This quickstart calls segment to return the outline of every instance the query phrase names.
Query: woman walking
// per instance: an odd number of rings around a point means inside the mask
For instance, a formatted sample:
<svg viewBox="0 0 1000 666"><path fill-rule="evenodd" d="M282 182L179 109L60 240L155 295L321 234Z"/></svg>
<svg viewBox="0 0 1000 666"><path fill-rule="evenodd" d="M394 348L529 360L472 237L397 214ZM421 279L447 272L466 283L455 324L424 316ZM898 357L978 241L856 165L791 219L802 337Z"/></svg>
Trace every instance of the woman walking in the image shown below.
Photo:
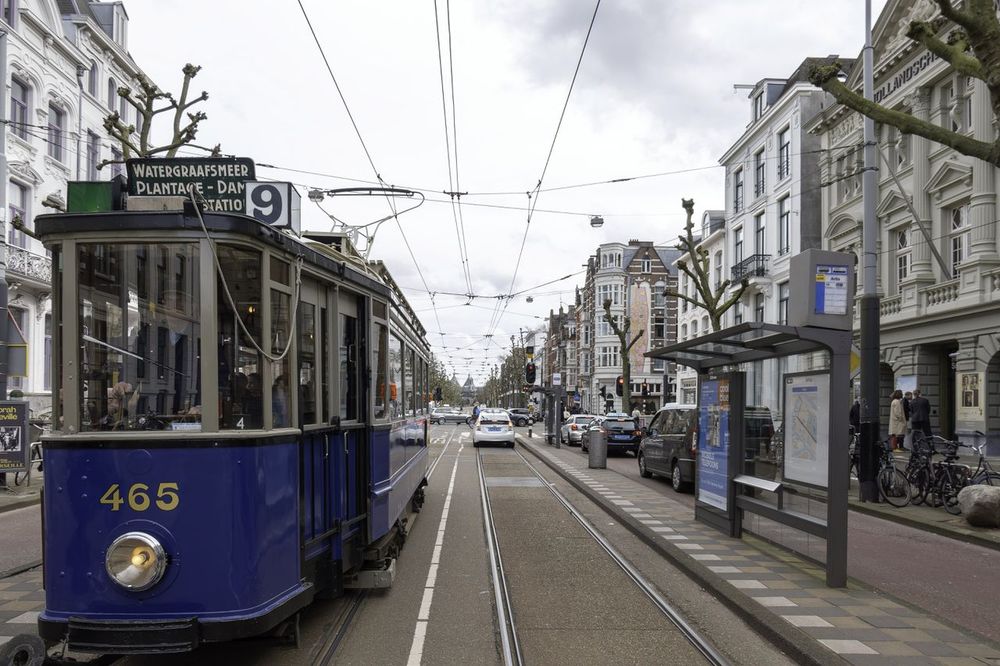
<svg viewBox="0 0 1000 666"><path fill-rule="evenodd" d="M906 421L903 403L903 394L901 390L895 390L891 396L892 400L890 407L889 434L891 447L894 452L903 449L903 443L906 433Z"/></svg>

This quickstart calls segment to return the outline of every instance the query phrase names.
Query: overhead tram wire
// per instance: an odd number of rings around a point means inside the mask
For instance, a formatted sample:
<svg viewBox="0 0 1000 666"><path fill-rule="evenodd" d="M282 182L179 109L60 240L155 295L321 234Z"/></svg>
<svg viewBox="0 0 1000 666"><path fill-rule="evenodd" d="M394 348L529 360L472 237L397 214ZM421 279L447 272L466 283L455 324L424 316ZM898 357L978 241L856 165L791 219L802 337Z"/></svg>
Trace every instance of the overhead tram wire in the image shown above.
<svg viewBox="0 0 1000 666"><path fill-rule="evenodd" d="M338 82L305 7L302 0L296 0L298 4L322 59L350 121L367 159L377 179L381 185L386 185L375 164ZM428 294L431 294L421 269L417 261L407 238L398 219L398 215L392 199L386 192L385 197L392 212L398 228L419 276ZM438 331L442 329L434 300L432 295L431 301L435 308L434 313Z"/></svg>
<svg viewBox="0 0 1000 666"><path fill-rule="evenodd" d="M449 129L443 62L438 4L435 0L434 5L436 38L444 132L449 183L449 190L451 194L451 210L459 248L460 256L467 293L472 293L473 289L464 233L464 223L460 222L459 203L456 207L455 196L459 194L458 175L457 130L455 134L456 147L453 171L452 145ZM454 91L453 71L450 76L452 93L452 128L455 124ZM449 62L451 59L450 4L449 6L448 33L449 45Z"/></svg>
<svg viewBox="0 0 1000 666"><path fill-rule="evenodd" d="M558 137L589 41L599 8L602 0L597 0L587 32L560 115L542 172L534 191L535 196L527 215L526 225L511 281L508 294L512 294L523 255L523 253L530 227L532 216L540 195L540 191L550 163ZM505 303L509 303L509 299L498 303L498 312L491 323L493 333L497 330L506 307Z"/></svg>

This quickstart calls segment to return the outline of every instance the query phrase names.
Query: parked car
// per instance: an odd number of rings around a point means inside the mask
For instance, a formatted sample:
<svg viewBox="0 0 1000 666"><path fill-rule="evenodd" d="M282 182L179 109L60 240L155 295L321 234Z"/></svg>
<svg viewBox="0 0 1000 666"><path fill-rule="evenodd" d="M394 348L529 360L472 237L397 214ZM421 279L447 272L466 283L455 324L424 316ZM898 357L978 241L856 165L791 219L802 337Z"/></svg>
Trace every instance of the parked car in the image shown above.
<svg viewBox="0 0 1000 666"><path fill-rule="evenodd" d="M698 414L697 405L667 404L656 413L649 425L639 447L637 458L640 474L646 478L652 477L654 473L669 477L674 491L681 492L692 487L695 479L695 463L697 452L697 418Z"/></svg>
<svg viewBox="0 0 1000 666"><path fill-rule="evenodd" d="M464 423L468 420L469 415L455 409L441 408L436 408L431 411L430 418L431 422L439 424L452 423Z"/></svg>
<svg viewBox="0 0 1000 666"><path fill-rule="evenodd" d="M514 424L520 427L533 424L535 420L527 408L512 408L506 411L508 411Z"/></svg>
<svg viewBox="0 0 1000 666"><path fill-rule="evenodd" d="M596 419L591 428L598 428L603 431L607 438L607 450L609 454L615 451L631 451L634 455L638 455L638 451L642 436L642 432L638 427L635 421L630 415L622 413L611 413ZM581 438L581 446L584 451L588 451L587 438Z"/></svg>
<svg viewBox="0 0 1000 666"><path fill-rule="evenodd" d="M471 425L473 432L473 446L478 447L483 443L497 443L506 445L513 448L515 444L515 436L514 427L509 414L504 410L493 410L485 409L480 412L474 424Z"/></svg>
<svg viewBox="0 0 1000 666"><path fill-rule="evenodd" d="M562 424L560 435L561 442L566 443L571 446L576 445L582 445L582 440L586 435L591 424L596 418L594 415L582 414L573 415L566 421Z"/></svg>

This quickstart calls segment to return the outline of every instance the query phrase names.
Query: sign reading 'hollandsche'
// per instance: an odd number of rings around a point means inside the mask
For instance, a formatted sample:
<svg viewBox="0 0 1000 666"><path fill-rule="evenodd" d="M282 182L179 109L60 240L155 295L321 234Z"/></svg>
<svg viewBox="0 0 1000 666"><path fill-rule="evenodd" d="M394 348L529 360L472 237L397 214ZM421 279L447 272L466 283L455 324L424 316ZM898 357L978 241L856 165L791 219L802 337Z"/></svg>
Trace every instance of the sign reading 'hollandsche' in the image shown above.
<svg viewBox="0 0 1000 666"><path fill-rule="evenodd" d="M243 213L245 209L245 182L256 180L254 162L248 158L192 158L188 159L139 158L127 160L128 186L130 196L188 196L192 191L205 198L207 211Z"/></svg>
<svg viewBox="0 0 1000 666"><path fill-rule="evenodd" d="M925 52L912 61L873 91L873 102L883 104L886 99L899 90L938 60L938 56L930 52Z"/></svg>

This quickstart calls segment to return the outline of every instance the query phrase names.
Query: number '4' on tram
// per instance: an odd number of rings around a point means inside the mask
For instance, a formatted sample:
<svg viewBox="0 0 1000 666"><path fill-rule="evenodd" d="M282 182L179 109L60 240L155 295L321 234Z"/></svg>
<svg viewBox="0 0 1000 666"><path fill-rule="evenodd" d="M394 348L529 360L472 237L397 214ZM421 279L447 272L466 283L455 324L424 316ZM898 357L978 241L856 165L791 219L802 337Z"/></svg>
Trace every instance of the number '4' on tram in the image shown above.
<svg viewBox="0 0 1000 666"><path fill-rule="evenodd" d="M346 588L387 586L393 580L396 556L422 500L428 465L426 446L429 348L422 325L383 264L364 260L342 234L318 234L301 238L240 214L206 212L179 198L121 197L112 209L39 216L35 229L52 254L55 327L53 433L45 438L44 539L45 608L38 620L41 638L83 653L186 652L205 642L232 640L271 631L320 595L337 595Z"/></svg>

